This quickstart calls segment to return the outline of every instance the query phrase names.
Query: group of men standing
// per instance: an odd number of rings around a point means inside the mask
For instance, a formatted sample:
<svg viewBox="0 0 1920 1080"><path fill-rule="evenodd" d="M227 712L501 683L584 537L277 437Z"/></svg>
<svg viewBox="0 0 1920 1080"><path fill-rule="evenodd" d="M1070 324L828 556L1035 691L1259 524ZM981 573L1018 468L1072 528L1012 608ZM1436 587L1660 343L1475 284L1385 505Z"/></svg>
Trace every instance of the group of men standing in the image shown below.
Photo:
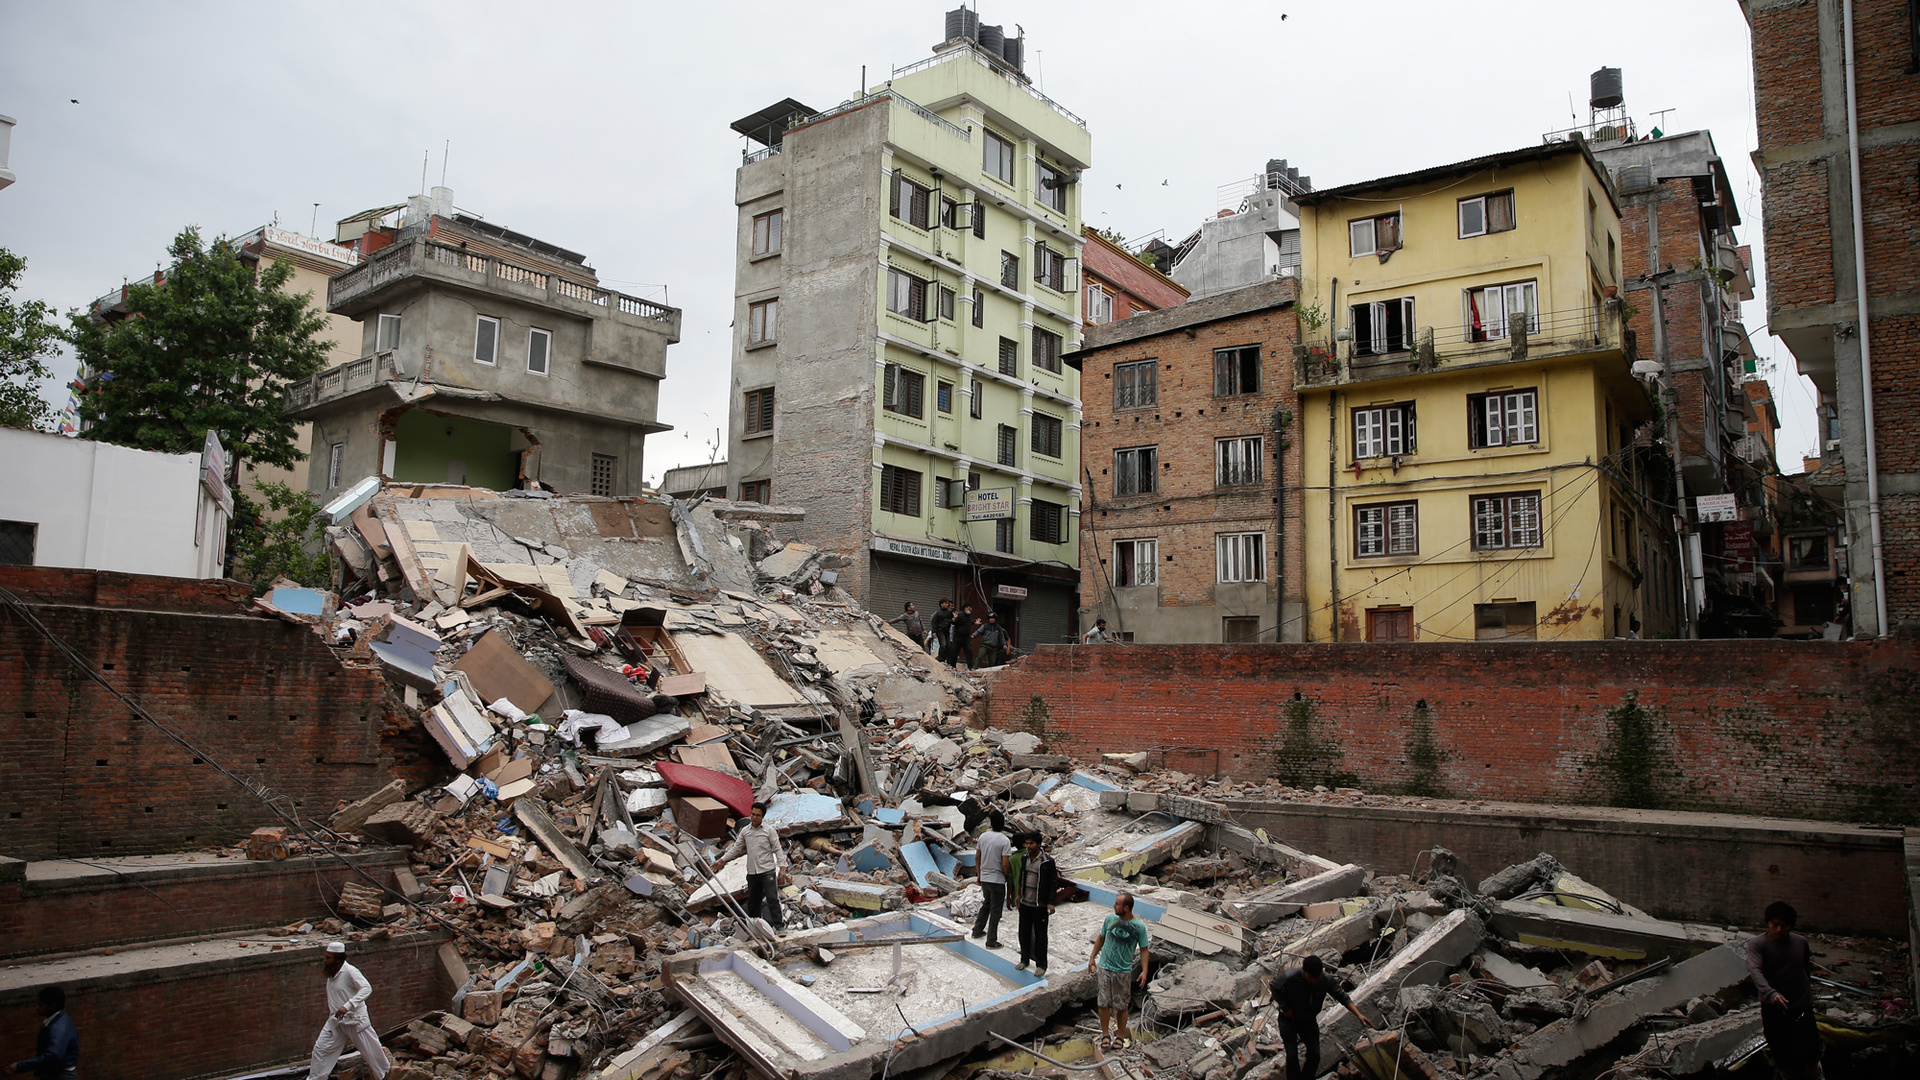
<svg viewBox="0 0 1920 1080"><path fill-rule="evenodd" d="M914 603L906 602L902 613L888 620L944 663L952 666L963 660L969 668L990 667L1006 663L1010 659L1012 642L1007 630L999 621L997 613L988 610L983 618L976 617L971 603L956 607L952 599L942 598L928 628L923 622Z"/></svg>

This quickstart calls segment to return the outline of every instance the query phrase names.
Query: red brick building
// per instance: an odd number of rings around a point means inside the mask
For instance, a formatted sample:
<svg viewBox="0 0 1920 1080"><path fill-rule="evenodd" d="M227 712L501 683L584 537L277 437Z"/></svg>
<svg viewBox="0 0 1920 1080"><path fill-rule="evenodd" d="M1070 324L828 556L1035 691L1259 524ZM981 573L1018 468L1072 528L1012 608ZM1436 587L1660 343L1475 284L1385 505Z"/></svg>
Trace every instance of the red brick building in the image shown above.
<svg viewBox="0 0 1920 1080"><path fill-rule="evenodd" d="M1081 625L1106 617L1110 631L1139 642L1207 642L1299 639L1304 596L1300 567L1299 460L1290 437L1297 401L1293 386L1293 347L1298 338L1293 279L1268 282L1089 329L1078 351L1065 359L1082 372L1082 465L1087 474L1081 514Z"/></svg>
<svg viewBox="0 0 1920 1080"><path fill-rule="evenodd" d="M1920 153L1920 20L1910 0L1855 0L1849 21L1843 0L1740 0L1751 29L1759 144L1755 159L1763 179L1770 329L1787 343L1803 373L1819 388L1823 470L1836 463L1844 479L1845 546L1833 557L1849 573L1854 631L1865 635L1920 622L1920 430L1920 200L1914 193Z"/></svg>
<svg viewBox="0 0 1920 1080"><path fill-rule="evenodd" d="M1081 254L1084 301L1082 329L1124 319L1139 313L1164 309L1183 303L1189 296L1188 290L1154 268L1145 264L1091 228L1083 228L1084 244Z"/></svg>

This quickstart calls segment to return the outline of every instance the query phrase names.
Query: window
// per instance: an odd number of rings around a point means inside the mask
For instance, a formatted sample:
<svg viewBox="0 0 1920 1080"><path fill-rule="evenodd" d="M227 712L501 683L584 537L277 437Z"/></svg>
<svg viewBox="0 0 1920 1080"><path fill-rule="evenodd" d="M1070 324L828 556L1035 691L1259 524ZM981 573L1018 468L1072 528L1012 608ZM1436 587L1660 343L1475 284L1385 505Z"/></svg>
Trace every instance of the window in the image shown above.
<svg viewBox="0 0 1920 1080"><path fill-rule="evenodd" d="M880 499L882 511L917 517L920 513L920 492L922 476L920 472L883 464L882 470Z"/></svg>
<svg viewBox="0 0 1920 1080"><path fill-rule="evenodd" d="M1476 342L1497 341L1510 336L1509 320L1526 316L1529 333L1538 333L1540 329L1536 282L1528 281L1466 291L1468 340Z"/></svg>
<svg viewBox="0 0 1920 1080"><path fill-rule="evenodd" d="M1060 458L1062 454L1062 443L1063 421L1059 418L1036 412L1032 416L1032 427L1030 439L1030 447L1033 453L1053 458Z"/></svg>
<svg viewBox="0 0 1920 1080"><path fill-rule="evenodd" d="M326 489L331 490L339 487L344 453L344 443L337 442L331 444L329 448L329 460L327 472Z"/></svg>
<svg viewBox="0 0 1920 1080"><path fill-rule="evenodd" d="M897 268L889 267L889 274L887 307L889 311L917 321L927 322L927 309L926 302L927 282Z"/></svg>
<svg viewBox="0 0 1920 1080"><path fill-rule="evenodd" d="M1461 199L1458 203L1458 235L1463 238L1513 230L1515 226L1513 193L1509 191Z"/></svg>
<svg viewBox="0 0 1920 1080"><path fill-rule="evenodd" d="M1413 640L1412 609L1407 607L1380 607L1367 609L1367 640L1371 642L1404 642Z"/></svg>
<svg viewBox="0 0 1920 1080"><path fill-rule="evenodd" d="M771 504L771 479L762 480L742 482L740 492L740 501L764 504Z"/></svg>
<svg viewBox="0 0 1920 1080"><path fill-rule="evenodd" d="M398 348L400 344L401 316L383 314L378 316L376 338L376 352L387 352Z"/></svg>
<svg viewBox="0 0 1920 1080"><path fill-rule="evenodd" d="M999 370L1001 374L1017 377L1018 371L1017 357L1018 353L1018 343L1012 339L1003 337L999 339L998 354Z"/></svg>
<svg viewBox="0 0 1920 1080"><path fill-rule="evenodd" d="M937 385L936 398L936 407L939 412L950 414L953 410L953 400L954 384L946 381L939 381Z"/></svg>
<svg viewBox="0 0 1920 1080"><path fill-rule="evenodd" d="M1058 292L1066 292L1066 272L1067 256L1043 244L1035 246L1035 282Z"/></svg>
<svg viewBox="0 0 1920 1080"><path fill-rule="evenodd" d="M923 391L925 378L923 374L889 363L884 370L883 399L884 408L888 411L918 419L923 416Z"/></svg>
<svg viewBox="0 0 1920 1080"><path fill-rule="evenodd" d="M534 328L529 331L527 370L531 373L543 375L549 374L551 335L550 331Z"/></svg>
<svg viewBox="0 0 1920 1080"><path fill-rule="evenodd" d="M956 200L943 196L940 200L940 213L939 222L941 227L958 230L959 209L960 205Z"/></svg>
<svg viewBox="0 0 1920 1080"><path fill-rule="evenodd" d="M972 299L971 322L974 327L981 328L984 324L984 291L976 287L972 293Z"/></svg>
<svg viewBox="0 0 1920 1080"><path fill-rule="evenodd" d="M1516 603L1475 604L1475 640L1535 640L1537 635L1536 609L1534 602Z"/></svg>
<svg viewBox="0 0 1920 1080"><path fill-rule="evenodd" d="M1100 325L1110 322L1113 317L1113 295L1100 285L1089 283L1086 290L1086 318L1089 323Z"/></svg>
<svg viewBox="0 0 1920 1080"><path fill-rule="evenodd" d="M1415 408L1412 402L1357 408L1353 410L1353 435L1354 459L1361 459L1411 454L1415 452Z"/></svg>
<svg viewBox="0 0 1920 1080"><path fill-rule="evenodd" d="M495 365L497 360L499 333L499 319L485 316L478 316L476 322L476 336L474 350L474 359L478 364Z"/></svg>
<svg viewBox="0 0 1920 1080"><path fill-rule="evenodd" d="M1260 533L1237 533L1217 535L1217 578L1224 583L1265 581L1264 551L1264 535Z"/></svg>
<svg viewBox="0 0 1920 1080"><path fill-rule="evenodd" d="M1611 281L1617 284L1619 280L1618 249L1618 244L1614 236L1610 232L1607 237L1608 255L1608 267Z"/></svg>
<svg viewBox="0 0 1920 1080"><path fill-rule="evenodd" d="M1412 555L1418 554L1418 532L1417 503L1412 501L1356 506L1354 512L1355 556L1363 558Z"/></svg>
<svg viewBox="0 0 1920 1080"><path fill-rule="evenodd" d="M1227 643L1249 643L1258 641L1261 630L1259 617L1234 616L1222 618L1222 642Z"/></svg>
<svg viewBox="0 0 1920 1080"><path fill-rule="evenodd" d="M1036 327L1032 335L1032 362L1035 367L1056 373L1060 373L1063 339L1059 334Z"/></svg>
<svg viewBox="0 0 1920 1080"><path fill-rule="evenodd" d="M995 551L1003 553L1012 553L1014 549L1014 521L1010 518L995 519Z"/></svg>
<svg viewBox="0 0 1920 1080"><path fill-rule="evenodd" d="M1792 571L1827 571L1831 565L1827 535L1823 533L1788 536L1788 569Z"/></svg>
<svg viewBox="0 0 1920 1080"><path fill-rule="evenodd" d="M775 341L777 337L778 298L751 303L749 313L748 340L749 344L763 344Z"/></svg>
<svg viewBox="0 0 1920 1080"><path fill-rule="evenodd" d="M770 387L763 389L750 391L745 394L744 411L744 433L749 436L773 434L774 427L775 389Z"/></svg>
<svg viewBox="0 0 1920 1080"><path fill-rule="evenodd" d="M1116 364L1113 372L1114 388L1114 408L1119 409L1141 408L1157 404L1157 360L1140 361Z"/></svg>
<svg viewBox="0 0 1920 1080"><path fill-rule="evenodd" d="M1066 506L1035 499L1030 503L1030 539L1038 543L1057 544L1064 543Z"/></svg>
<svg viewBox="0 0 1920 1080"><path fill-rule="evenodd" d="M935 478L933 482L934 504L936 508L963 508L965 504L966 482L962 479L951 479Z"/></svg>
<svg viewBox="0 0 1920 1080"><path fill-rule="evenodd" d="M1115 587L1149 586L1157 584L1157 540L1129 540L1115 542L1113 550L1113 583Z"/></svg>
<svg viewBox="0 0 1920 1080"><path fill-rule="evenodd" d="M1067 209L1067 189L1072 182L1065 173L1040 160L1037 164L1037 185L1036 197L1041 204L1064 214Z"/></svg>
<svg viewBox="0 0 1920 1080"><path fill-rule="evenodd" d="M1000 281L1003 287L1017 290L1019 286L1019 259L1010 252L1002 251Z"/></svg>
<svg viewBox="0 0 1920 1080"><path fill-rule="evenodd" d="M1400 228L1400 215L1395 213L1374 217L1355 220L1349 222L1350 246L1350 256L1355 258L1372 255L1386 256L1401 247Z"/></svg>
<svg viewBox="0 0 1920 1080"><path fill-rule="evenodd" d="M1260 388L1260 362L1259 345L1214 350L1215 384L1215 396L1230 396L1258 393Z"/></svg>
<svg viewBox="0 0 1920 1080"><path fill-rule="evenodd" d="M37 533L37 522L0 521L0 565L34 566Z"/></svg>
<svg viewBox="0 0 1920 1080"><path fill-rule="evenodd" d="M1259 484L1262 479L1262 454L1263 438L1259 436L1216 439L1216 485L1223 487Z"/></svg>
<svg viewBox="0 0 1920 1080"><path fill-rule="evenodd" d="M983 169L986 174L1007 184L1012 184L1014 177L1014 145L1012 141L989 130L984 130Z"/></svg>
<svg viewBox="0 0 1920 1080"><path fill-rule="evenodd" d="M1514 445L1532 445L1539 441L1537 426L1537 391L1531 389L1468 396L1469 447L1480 448Z"/></svg>
<svg viewBox="0 0 1920 1080"><path fill-rule="evenodd" d="M921 229L928 229L929 223L931 190L906 177L904 171L896 170L890 190L889 211L891 216Z"/></svg>
<svg viewBox="0 0 1920 1080"><path fill-rule="evenodd" d="M1381 355L1409 350L1413 347L1414 326L1414 302L1411 297L1354 305L1350 307L1350 323L1353 333L1353 356Z"/></svg>
<svg viewBox="0 0 1920 1080"><path fill-rule="evenodd" d="M955 306L956 296L954 290L941 286L938 290L938 314L940 319L946 321L953 321L955 316Z"/></svg>
<svg viewBox="0 0 1920 1080"><path fill-rule="evenodd" d="M984 392L983 383L978 379L971 379L970 384L970 401L969 416L974 419L980 419L983 415L983 402Z"/></svg>
<svg viewBox="0 0 1920 1080"><path fill-rule="evenodd" d="M1017 432L1014 427L1006 425L999 425L997 429L997 462L1002 465L1012 466L1016 464L1017 450Z"/></svg>
<svg viewBox="0 0 1920 1080"><path fill-rule="evenodd" d="M783 213L780 209L753 217L753 230L752 254L761 255L780 252L782 246L782 235Z"/></svg>
<svg viewBox="0 0 1920 1080"><path fill-rule="evenodd" d="M1471 513L1473 525L1473 549L1479 551L1538 548L1544 544L1540 508L1540 496L1537 491L1496 496L1474 496L1471 500Z"/></svg>
<svg viewBox="0 0 1920 1080"><path fill-rule="evenodd" d="M616 458L611 455L595 453L591 456L590 494L596 496L611 497L613 493Z"/></svg>
<svg viewBox="0 0 1920 1080"><path fill-rule="evenodd" d="M1599 220L1597 203L1593 195L1590 191L1587 196L1587 220L1590 237L1597 241L1599 234L1598 224Z"/></svg>
<svg viewBox="0 0 1920 1080"><path fill-rule="evenodd" d="M1157 490L1157 447L1140 447L1115 451L1114 478L1114 491L1116 496L1125 495L1152 494Z"/></svg>
<svg viewBox="0 0 1920 1080"><path fill-rule="evenodd" d="M978 239L986 239L986 204L977 198L970 206L970 222L974 236Z"/></svg>

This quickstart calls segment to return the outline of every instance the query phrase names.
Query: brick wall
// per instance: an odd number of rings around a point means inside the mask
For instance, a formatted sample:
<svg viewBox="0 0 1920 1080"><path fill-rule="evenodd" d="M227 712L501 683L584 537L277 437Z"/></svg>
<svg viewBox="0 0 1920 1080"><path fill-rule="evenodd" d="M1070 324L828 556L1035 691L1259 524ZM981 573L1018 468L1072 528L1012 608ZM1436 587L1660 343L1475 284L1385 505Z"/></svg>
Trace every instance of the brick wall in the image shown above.
<svg viewBox="0 0 1920 1080"><path fill-rule="evenodd" d="M1056 751L1090 759L1100 753L1163 750L1156 760L1190 771L1442 796L1603 805L1636 805L1834 820L1920 822L1920 759L1912 753L1920 710L1920 642L1906 637L1878 643L1787 643L1764 641L1279 645L1043 647L993 679L990 722L1042 733Z"/></svg>
<svg viewBox="0 0 1920 1080"><path fill-rule="evenodd" d="M181 748L91 681L79 676L43 637L19 618L0 617L0 769L10 781L0 789L0 854L29 859L185 850L233 840L272 820L264 807L202 760L207 757L291 800L302 813L325 815L340 801L358 798L399 774L426 784L434 776L420 728L397 704L379 674L344 666L311 629L241 611L246 589L229 583L42 568L3 567L0 586L23 598L43 623L198 750Z"/></svg>

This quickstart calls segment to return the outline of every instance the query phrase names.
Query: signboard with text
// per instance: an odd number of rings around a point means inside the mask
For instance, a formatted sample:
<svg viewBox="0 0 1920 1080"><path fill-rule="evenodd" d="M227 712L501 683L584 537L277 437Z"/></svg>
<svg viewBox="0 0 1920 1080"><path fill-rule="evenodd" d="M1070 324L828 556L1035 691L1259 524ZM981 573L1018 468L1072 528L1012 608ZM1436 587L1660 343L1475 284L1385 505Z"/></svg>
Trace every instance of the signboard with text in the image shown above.
<svg viewBox="0 0 1920 1080"><path fill-rule="evenodd" d="M1739 575L1752 575L1755 570L1756 544L1752 522L1736 521L1727 523L1723 533L1723 551L1727 570Z"/></svg>
<svg viewBox="0 0 1920 1080"><path fill-rule="evenodd" d="M1018 599L1025 599L1028 595L1028 590L1024 587L1014 586L1002 584L997 586L996 595L1003 598Z"/></svg>
<svg viewBox="0 0 1920 1080"><path fill-rule="evenodd" d="M1696 497L1696 505L1698 520L1703 523L1718 522L1732 522L1738 520L1738 511L1737 496L1730 494L1701 495Z"/></svg>
<svg viewBox="0 0 1920 1080"><path fill-rule="evenodd" d="M968 557L963 551L927 544L922 544L885 537L874 537L871 548L877 553L888 554L961 565L968 564Z"/></svg>
<svg viewBox="0 0 1920 1080"><path fill-rule="evenodd" d="M1013 487L970 490L966 496L966 515L968 521L1007 519L1014 518L1015 497Z"/></svg>

